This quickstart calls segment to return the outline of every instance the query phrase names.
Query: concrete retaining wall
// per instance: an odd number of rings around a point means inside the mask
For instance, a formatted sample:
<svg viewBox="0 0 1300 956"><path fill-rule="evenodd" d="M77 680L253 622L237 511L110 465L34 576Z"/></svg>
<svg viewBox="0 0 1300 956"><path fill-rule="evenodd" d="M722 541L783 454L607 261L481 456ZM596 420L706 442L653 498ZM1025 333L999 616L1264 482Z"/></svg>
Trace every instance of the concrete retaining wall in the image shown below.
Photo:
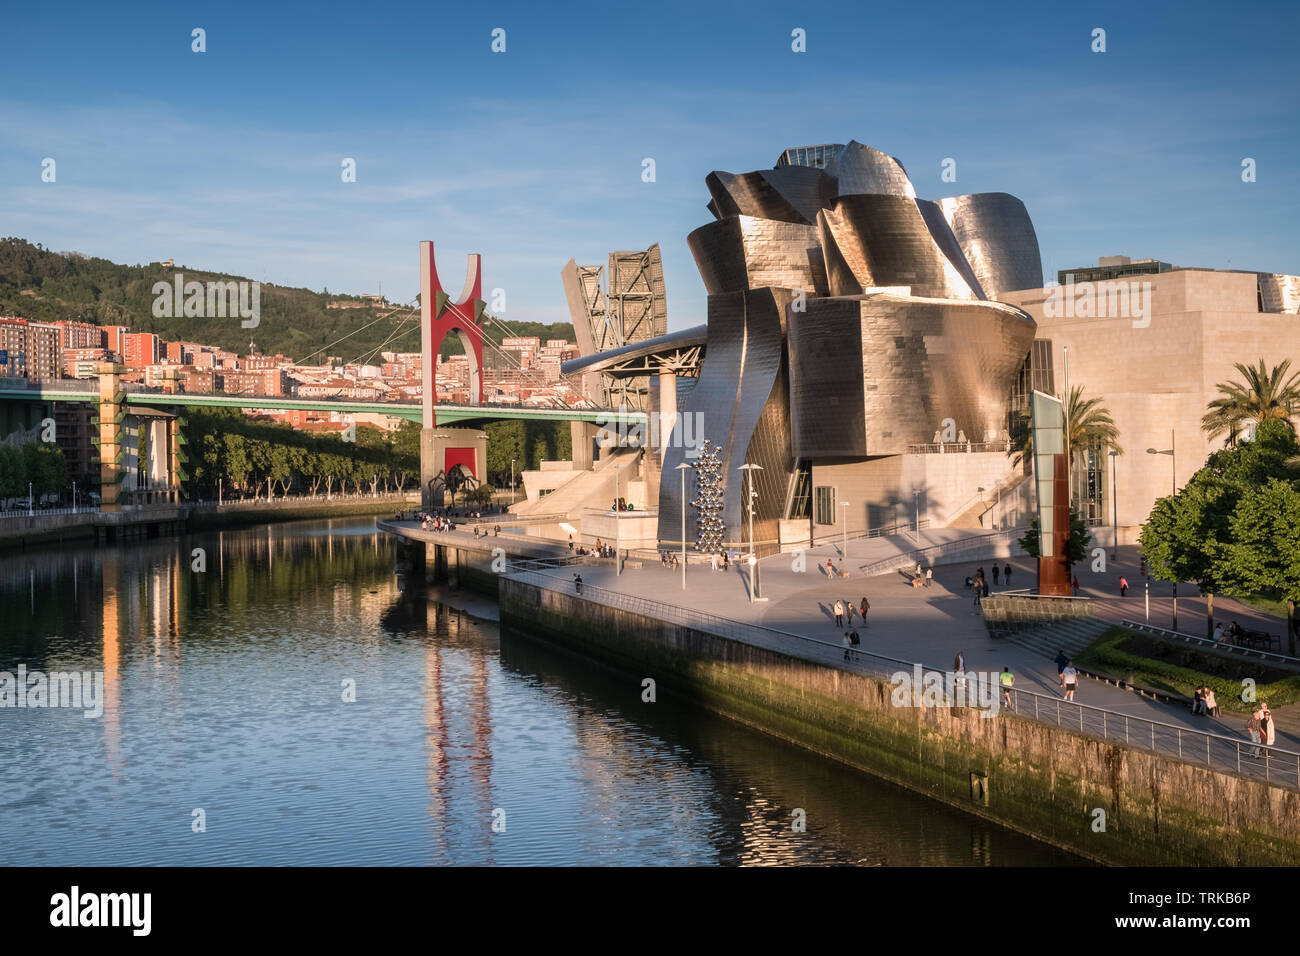
<svg viewBox="0 0 1300 956"><path fill-rule="evenodd" d="M731 718L982 817L1101 862L1138 865L1294 865L1300 861L1300 794L1008 715L982 719L977 712L955 708L892 707L889 685L880 680L819 665L506 578L499 579L502 632L540 637L631 675L630 679L654 678L660 689L675 692ZM1106 811L1106 832L1094 832L1095 808Z"/></svg>

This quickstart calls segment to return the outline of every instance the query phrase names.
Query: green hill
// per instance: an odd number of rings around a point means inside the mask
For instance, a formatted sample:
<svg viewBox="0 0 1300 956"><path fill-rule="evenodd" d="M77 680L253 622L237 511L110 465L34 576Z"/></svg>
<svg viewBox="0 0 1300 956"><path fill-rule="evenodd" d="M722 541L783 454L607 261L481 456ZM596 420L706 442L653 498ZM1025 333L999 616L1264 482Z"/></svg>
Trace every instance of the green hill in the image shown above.
<svg viewBox="0 0 1300 956"><path fill-rule="evenodd" d="M57 253L19 238L0 238L0 313L46 322L67 319L129 326L134 331L153 332L168 340L189 340L244 354L251 338L263 354L282 354L300 361L354 332L327 352L349 361L376 350L417 352L420 344L417 318L409 318L410 307L327 309L329 301L363 301L358 297L262 283L260 324L254 329L242 328L238 319L158 318L152 314L154 282L171 282L176 272L184 272L186 280L225 282L253 281L245 277L212 272L184 265L169 267L157 262L133 267L78 253ZM509 333L490 323L483 329L486 338L497 343L506 335L575 340L571 323L509 322ZM454 336L443 345L443 355L463 351Z"/></svg>

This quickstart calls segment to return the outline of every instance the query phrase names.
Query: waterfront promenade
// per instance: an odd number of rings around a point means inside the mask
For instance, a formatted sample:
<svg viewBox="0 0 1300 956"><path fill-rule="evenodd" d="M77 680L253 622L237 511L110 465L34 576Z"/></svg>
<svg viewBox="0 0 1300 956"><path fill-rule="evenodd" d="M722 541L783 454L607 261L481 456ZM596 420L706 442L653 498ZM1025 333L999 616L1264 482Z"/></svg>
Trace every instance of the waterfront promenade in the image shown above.
<svg viewBox="0 0 1300 956"><path fill-rule="evenodd" d="M792 554L773 555L761 561L761 601L749 600L748 567L737 560L728 571L713 571L708 564L691 563L683 591L681 571L665 568L655 560L632 562L619 574L612 560L545 568L527 558L572 558L566 546L520 535L478 538L464 524L454 532L421 532L411 522L381 522L381 526L409 538L485 552L499 545L515 556L513 572L531 583L573 595L573 575L583 575L583 600L614 605L835 667L848 667L885 677L916 662L931 670L949 671L957 652L964 654L966 671L996 673L1008 666L1017 677L1012 709L1024 716L1198 762L1300 788L1300 756L1300 740L1294 707L1277 713L1276 756L1265 762L1249 757L1244 715L1225 713L1219 718L1193 715L1187 706L1153 699L1085 676L1076 695L1076 706L1063 701L1057 669L1048 656L989 635L964 581L980 565L991 571L992 557L936 566L931 588L912 588L908 574L895 571L867 577L859 570L874 563L878 550L907 550L903 542L857 543L862 559L854 558L855 543L850 541L849 578L828 578L825 562L844 567L838 544L808 550L800 572ZM1103 574L1081 576L1081 593L1095 597L1103 620L1143 619L1144 605L1135 549L1121 549L1120 561ZM846 627L835 626L832 606L837 598L857 606L865 595L871 603L866 626L854 615L862 643L852 662L845 662L842 640ZM1035 562L1026 558L1000 557L997 564L1014 568L1011 588L1001 583L992 593L1032 588ZM1276 620L1237 605L1218 608L1247 624L1279 628ZM1152 624L1167 625L1168 585L1152 585ZM1203 604L1180 597L1180 624L1193 632L1203 619ZM1140 584L1124 599L1105 593L1121 573Z"/></svg>
<svg viewBox="0 0 1300 956"><path fill-rule="evenodd" d="M1060 681L1053 661L1029 649L989 636L963 580L980 565L991 570L993 558L937 567L931 588L915 589L900 573L830 579L823 570L828 556L838 568L842 563L837 547L822 547L808 552L806 572L793 571L791 555L776 555L761 561L761 589L766 601L750 602L748 595L748 571L736 562L728 572L692 564L688 570L686 590L681 589L681 574L654 563L618 574L613 567L562 568L545 574L560 586L570 587L574 572L583 574L584 595L600 601L596 588L791 634L785 649L806 656L801 636L837 646L826 649L828 663L843 663L839 647L845 627L836 627L831 608L837 598L857 605L865 595L871 607L865 628L855 616L864 651L947 671L958 651L964 653L967 670L997 672L1008 666L1016 676L1016 688L1060 700ZM1219 719L1193 715L1187 707L1156 700L1086 677L1076 695L1077 702L1110 713L1245 741L1244 716L1226 713ZM1105 619L1143 618L1143 598L1140 588L1123 601L1116 597L1102 601ZM1033 586L1035 564L1027 558L998 558L999 564L1013 566L1013 587L998 586L992 593ZM1295 713L1278 716L1277 748L1300 751ZM1179 598L1180 622L1186 630L1203 620L1203 605ZM1152 599L1152 624L1167 624L1156 612L1170 603L1164 596ZM1081 579L1081 591L1104 597L1101 581L1090 590ZM1136 563L1131 571L1113 565L1131 581L1138 576ZM1251 619L1257 624L1278 623L1259 614ZM849 567L856 568L851 543ZM1291 768L1288 774L1294 782L1298 770ZM1235 614L1246 624L1246 613Z"/></svg>

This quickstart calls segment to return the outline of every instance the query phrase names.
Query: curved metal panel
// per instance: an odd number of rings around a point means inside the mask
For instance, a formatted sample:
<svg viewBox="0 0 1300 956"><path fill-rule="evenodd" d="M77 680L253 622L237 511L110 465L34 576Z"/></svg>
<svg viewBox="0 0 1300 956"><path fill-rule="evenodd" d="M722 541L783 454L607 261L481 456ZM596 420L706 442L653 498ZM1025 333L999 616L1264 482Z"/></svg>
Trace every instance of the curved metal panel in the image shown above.
<svg viewBox="0 0 1300 956"><path fill-rule="evenodd" d="M804 313L790 312L789 326L790 380L794 456L799 458L856 457L905 453L908 445L929 442L948 418L973 441L999 435L1006 426L1010 388L1034 337L1036 323L1023 311L997 302L961 302L877 294L856 298L809 299Z"/></svg>
<svg viewBox="0 0 1300 956"><path fill-rule="evenodd" d="M833 206L820 214L840 256L862 289L883 286L910 286L914 295L961 299L976 299L977 292L936 243L915 200L900 196L880 195L841 196Z"/></svg>
<svg viewBox="0 0 1300 956"><path fill-rule="evenodd" d="M977 280L987 296L995 298L1004 292L1042 287L1043 278L1040 251L1033 225L1026 208L1020 200L1006 193L994 192L939 199L938 204Z"/></svg>
<svg viewBox="0 0 1300 956"><path fill-rule="evenodd" d="M682 410L691 420L691 433L697 440L709 439L720 449L724 478L724 542L737 546L748 541L740 468L753 454L765 470L756 478L756 490L760 491L755 531L756 540L764 538L758 522L767 522L773 531L784 505L784 487L790 472L788 443L780 431L788 420L788 394L782 377L785 306L793 296L793 290L766 289L709 296L708 349L696 386L692 389ZM673 447L664 450L659 506L658 538L662 541L679 541L681 516L680 481L674 470L687 458L687 448ZM695 536L693 509L688 508L687 539ZM687 502L694 497L692 475L687 476ZM770 493L763 493L762 481L771 485Z"/></svg>
<svg viewBox="0 0 1300 956"><path fill-rule="evenodd" d="M714 294L771 286L800 289L811 294L823 294L827 292L815 227L747 216L733 216L695 229L688 236L688 242L707 291Z"/></svg>
<svg viewBox="0 0 1300 956"><path fill-rule="evenodd" d="M891 195L915 199L916 192L902 164L892 156L858 142L852 139L826 166L826 173L835 182L835 196L870 194Z"/></svg>
<svg viewBox="0 0 1300 956"><path fill-rule="evenodd" d="M971 288L976 298L985 300L986 296L981 284L954 235L940 205L933 201L917 199L916 202L933 240L953 268L967 285Z"/></svg>

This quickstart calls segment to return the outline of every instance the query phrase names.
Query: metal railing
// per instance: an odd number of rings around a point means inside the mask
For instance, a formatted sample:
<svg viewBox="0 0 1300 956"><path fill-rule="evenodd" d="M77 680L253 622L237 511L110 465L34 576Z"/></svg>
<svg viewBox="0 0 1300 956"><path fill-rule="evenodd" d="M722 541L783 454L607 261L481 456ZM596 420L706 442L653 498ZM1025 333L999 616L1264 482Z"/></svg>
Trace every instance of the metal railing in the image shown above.
<svg viewBox="0 0 1300 956"><path fill-rule="evenodd" d="M24 508L0 510L0 519L15 518L38 517L56 515L85 514L93 514L99 512L99 505L79 505L75 508L70 506L54 508L34 508L30 511Z"/></svg>
<svg viewBox="0 0 1300 956"><path fill-rule="evenodd" d="M1021 717L1124 744L1132 748L1177 758L1218 770L1300 791L1300 753L1113 711L1024 690L1011 689L1011 712ZM548 590L578 596L586 600L817 663L888 680L903 668L910 674L915 667L947 674L947 669L894 658L779 629L741 622L688 608L584 584L579 593L570 577L522 567L508 571L507 577Z"/></svg>
<svg viewBox="0 0 1300 956"><path fill-rule="evenodd" d="M1275 652L1208 639L1152 625L1148 623L1122 619L1120 625L1132 630L1171 640L1177 640L1194 646L1198 646L1230 656L1241 657L1251 657L1293 667L1300 666L1300 658L1290 656Z"/></svg>
<svg viewBox="0 0 1300 956"><path fill-rule="evenodd" d="M956 454L998 452L1005 453L1011 450L1011 442L1006 439L1001 440L975 442L969 441L954 441L946 442L912 444L906 447L909 454Z"/></svg>
<svg viewBox="0 0 1300 956"><path fill-rule="evenodd" d="M261 497L251 498L227 498L219 501L213 499L193 500L186 503L196 510L212 510L242 507L250 508L307 503L368 500L392 503L413 503L419 495L419 490L414 491L382 493L378 495L368 492L362 492L307 495L294 495L280 496L269 499Z"/></svg>
<svg viewBox="0 0 1300 956"><path fill-rule="evenodd" d="M864 576L873 576L920 563L925 564L933 563L934 559L975 550L988 546L1015 539L1023 535L1023 529L1016 528L964 538L925 548L898 554L860 567Z"/></svg>

